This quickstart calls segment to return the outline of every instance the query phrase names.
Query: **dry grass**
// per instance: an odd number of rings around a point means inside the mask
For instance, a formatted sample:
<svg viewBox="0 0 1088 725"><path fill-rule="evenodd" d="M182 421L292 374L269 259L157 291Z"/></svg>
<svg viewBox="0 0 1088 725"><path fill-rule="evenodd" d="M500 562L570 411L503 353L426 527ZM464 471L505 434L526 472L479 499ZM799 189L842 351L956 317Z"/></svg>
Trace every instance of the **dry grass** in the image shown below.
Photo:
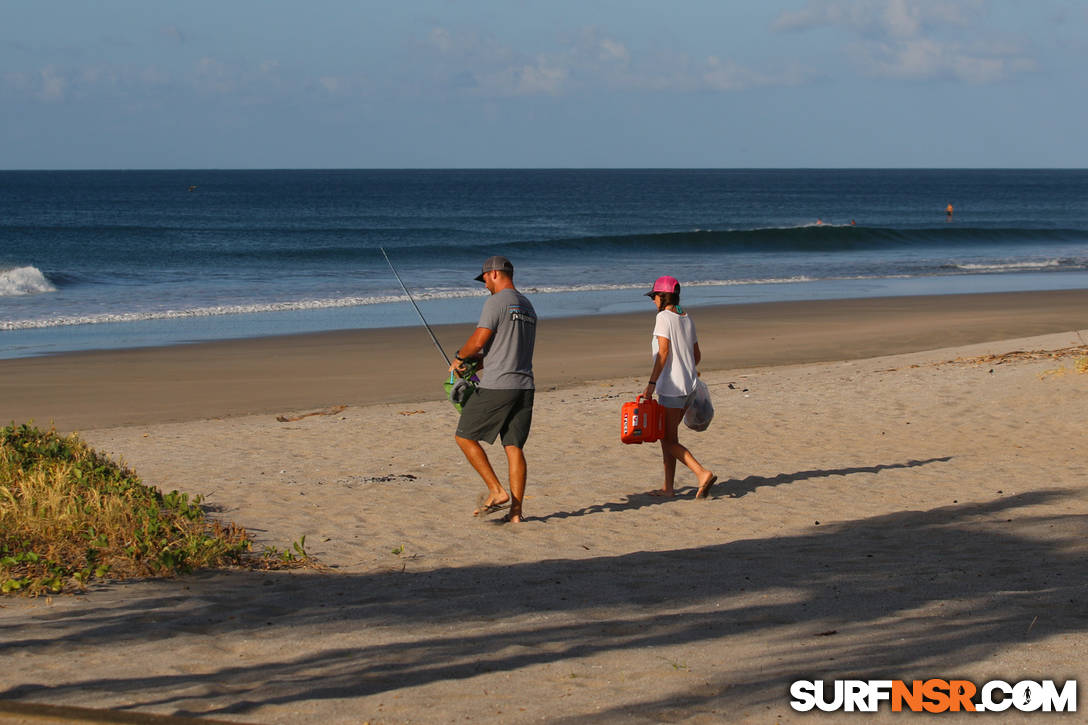
<svg viewBox="0 0 1088 725"><path fill-rule="evenodd" d="M961 358L934 364L938 365L957 364L976 365L998 365L1021 361L1048 360L1061 360L1076 356L1085 356L1088 352L1088 346L1081 345L1049 350L1023 350L1013 351L1001 354L991 354L968 358ZM1088 357L1081 357L1076 361L1077 370L1081 370L1081 360L1088 360Z"/></svg>
<svg viewBox="0 0 1088 725"><path fill-rule="evenodd" d="M166 494L141 482L134 472L100 455L74 435L65 437L25 425L0 428L0 591L33 594L79 589L96 577L120 578L171 575L200 568L240 565L272 567L296 564L306 559L303 542L294 544L295 553L267 550L260 557L252 554L252 543L245 530L232 523L225 525L207 518L197 499L174 491Z"/></svg>
<svg viewBox="0 0 1088 725"><path fill-rule="evenodd" d="M1079 345L1051 350L1019 350L998 354L989 354L967 358L959 358L929 363L925 366L934 367L941 367L949 365L995 366L1027 361L1048 360L1061 361L1075 356L1074 371L1081 373L1088 373L1088 345ZM1046 370L1044 376L1062 373L1065 369ZM880 372L895 372L899 368L891 368ZM919 368L925 365L913 364L909 368Z"/></svg>

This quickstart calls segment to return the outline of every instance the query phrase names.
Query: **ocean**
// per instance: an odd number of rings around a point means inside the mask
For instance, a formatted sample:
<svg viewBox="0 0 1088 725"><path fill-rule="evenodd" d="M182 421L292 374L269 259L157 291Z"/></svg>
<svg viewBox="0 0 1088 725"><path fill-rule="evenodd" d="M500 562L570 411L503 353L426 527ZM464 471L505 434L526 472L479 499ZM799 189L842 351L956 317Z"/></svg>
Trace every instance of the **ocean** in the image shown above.
<svg viewBox="0 0 1088 725"><path fill-rule="evenodd" d="M502 254L514 261L517 287L529 294L542 318L649 309L643 293L660 274L680 278L686 305L978 292L1088 288L1088 170L173 170L165 171L0 171L0 358L330 330L419 324L380 250L384 248L430 323L475 321L485 290L473 280L486 256Z"/></svg>

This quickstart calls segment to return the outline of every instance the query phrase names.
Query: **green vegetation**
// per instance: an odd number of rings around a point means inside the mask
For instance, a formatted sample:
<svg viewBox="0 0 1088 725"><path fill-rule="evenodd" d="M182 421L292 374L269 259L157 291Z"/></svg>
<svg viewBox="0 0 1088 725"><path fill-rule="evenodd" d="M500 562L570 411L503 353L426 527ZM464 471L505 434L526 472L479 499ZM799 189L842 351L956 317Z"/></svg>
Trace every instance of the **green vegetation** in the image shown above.
<svg viewBox="0 0 1088 725"><path fill-rule="evenodd" d="M284 564L294 564L308 561L310 558L308 554L305 550L305 536L302 536L300 540L292 543L292 549L286 549L280 552L275 546L266 547L262 556L264 561L268 562L277 560Z"/></svg>
<svg viewBox="0 0 1088 725"><path fill-rule="evenodd" d="M232 523L225 525L205 517L200 498L175 491L166 494L141 482L134 472L95 452L75 435L65 437L24 424L0 428L0 591L34 595L84 588L91 579L166 576L198 569L237 565L262 568L279 568L309 564L304 537L294 544L294 552L269 549L259 556L252 553L252 542L245 530Z"/></svg>

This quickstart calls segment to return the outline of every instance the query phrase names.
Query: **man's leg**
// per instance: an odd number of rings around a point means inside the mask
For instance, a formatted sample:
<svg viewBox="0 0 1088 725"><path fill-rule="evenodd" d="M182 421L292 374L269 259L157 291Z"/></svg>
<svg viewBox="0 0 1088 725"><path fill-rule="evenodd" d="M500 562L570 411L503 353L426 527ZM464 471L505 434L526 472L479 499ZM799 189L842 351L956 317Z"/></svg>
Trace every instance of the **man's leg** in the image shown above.
<svg viewBox="0 0 1088 725"><path fill-rule="evenodd" d="M522 448L514 445L504 446L508 462L510 493L513 499L509 514L509 520L513 522L521 522L523 501L527 478L527 463Z"/></svg>
<svg viewBox="0 0 1088 725"><path fill-rule="evenodd" d="M489 491L488 499L484 502L484 506L502 504L510 499L500 483L484 450L478 441L464 438L455 435L455 440L472 466L481 477Z"/></svg>

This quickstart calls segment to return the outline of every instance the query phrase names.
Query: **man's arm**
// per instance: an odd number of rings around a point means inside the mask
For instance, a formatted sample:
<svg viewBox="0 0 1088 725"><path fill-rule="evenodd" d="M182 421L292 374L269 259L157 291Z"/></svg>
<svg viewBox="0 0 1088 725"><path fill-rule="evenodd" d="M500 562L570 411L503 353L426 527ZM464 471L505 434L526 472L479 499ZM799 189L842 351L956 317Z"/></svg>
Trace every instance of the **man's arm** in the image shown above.
<svg viewBox="0 0 1088 725"><path fill-rule="evenodd" d="M455 359L450 366L449 371L459 374L464 373L463 360L478 359L495 331L490 329L481 327L477 327L466 343L457 351ZM476 369L481 369L481 366Z"/></svg>

